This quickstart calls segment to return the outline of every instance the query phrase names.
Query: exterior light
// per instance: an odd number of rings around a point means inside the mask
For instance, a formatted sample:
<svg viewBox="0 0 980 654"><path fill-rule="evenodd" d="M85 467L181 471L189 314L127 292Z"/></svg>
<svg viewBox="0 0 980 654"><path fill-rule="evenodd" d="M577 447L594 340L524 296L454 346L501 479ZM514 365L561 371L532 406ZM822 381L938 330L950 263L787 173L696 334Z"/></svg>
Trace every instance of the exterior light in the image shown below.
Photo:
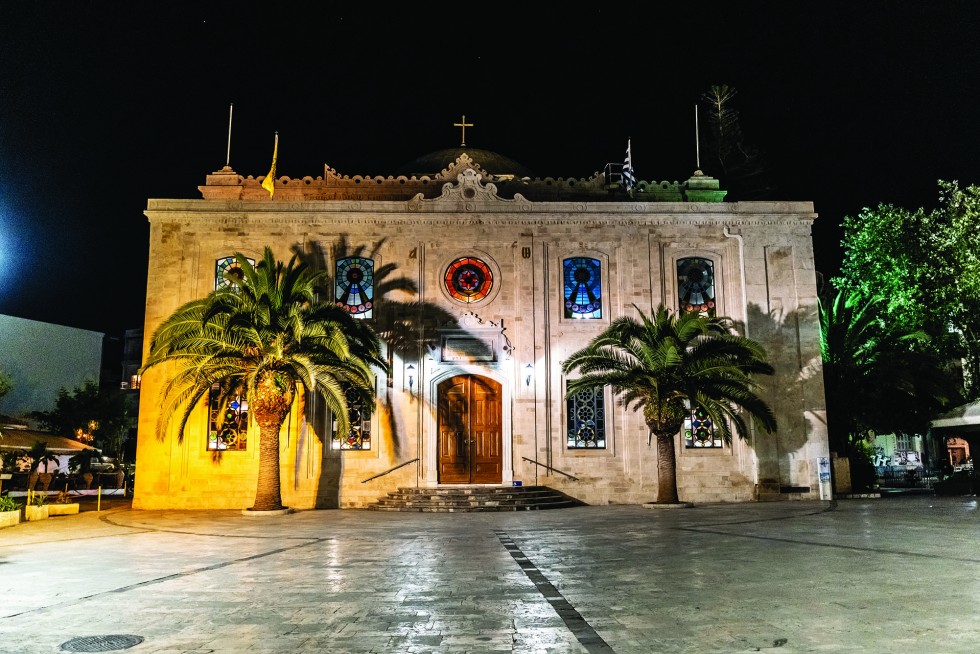
<svg viewBox="0 0 980 654"><path fill-rule="evenodd" d="M525 383L527 387L530 387L533 379L534 366L529 362L525 367Z"/></svg>
<svg viewBox="0 0 980 654"><path fill-rule="evenodd" d="M415 370L414 365L410 364L406 368L406 373L408 385L410 393L412 393L415 379L414 376Z"/></svg>

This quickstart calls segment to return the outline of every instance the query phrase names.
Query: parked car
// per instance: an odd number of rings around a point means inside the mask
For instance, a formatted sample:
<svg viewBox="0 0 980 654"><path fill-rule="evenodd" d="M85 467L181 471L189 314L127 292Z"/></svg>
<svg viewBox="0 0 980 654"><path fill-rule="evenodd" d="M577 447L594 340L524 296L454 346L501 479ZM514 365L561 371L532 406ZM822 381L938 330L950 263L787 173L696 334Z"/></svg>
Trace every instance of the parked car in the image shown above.
<svg viewBox="0 0 980 654"><path fill-rule="evenodd" d="M102 455L98 455L92 458L91 467L92 472L108 472L113 470L116 464L114 458Z"/></svg>

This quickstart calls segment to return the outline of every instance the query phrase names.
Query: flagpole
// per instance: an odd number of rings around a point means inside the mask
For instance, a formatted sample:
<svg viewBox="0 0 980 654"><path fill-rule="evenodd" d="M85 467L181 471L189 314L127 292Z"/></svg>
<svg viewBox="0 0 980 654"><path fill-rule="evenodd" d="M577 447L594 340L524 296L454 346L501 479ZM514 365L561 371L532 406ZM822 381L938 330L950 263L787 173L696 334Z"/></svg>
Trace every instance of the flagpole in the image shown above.
<svg viewBox="0 0 980 654"><path fill-rule="evenodd" d="M699 138L698 110L698 107L696 103L695 108L695 125L696 147L696 168L700 170Z"/></svg>
<svg viewBox="0 0 980 654"><path fill-rule="evenodd" d="M231 143L232 121L233 103L230 103L229 112L228 137L227 144L226 167L230 167L230 149Z"/></svg>

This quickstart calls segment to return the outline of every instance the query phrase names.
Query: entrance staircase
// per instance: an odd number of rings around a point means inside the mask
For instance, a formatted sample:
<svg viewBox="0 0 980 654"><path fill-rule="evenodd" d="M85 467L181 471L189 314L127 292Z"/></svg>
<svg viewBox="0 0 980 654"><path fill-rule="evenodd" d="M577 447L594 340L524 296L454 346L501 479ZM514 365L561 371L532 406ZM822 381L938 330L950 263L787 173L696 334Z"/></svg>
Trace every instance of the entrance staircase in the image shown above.
<svg viewBox="0 0 980 654"><path fill-rule="evenodd" d="M483 512L522 511L567 508L585 504L559 491L543 486L501 487L473 486L454 486L434 488L400 488L366 507L371 510L387 511L434 512Z"/></svg>

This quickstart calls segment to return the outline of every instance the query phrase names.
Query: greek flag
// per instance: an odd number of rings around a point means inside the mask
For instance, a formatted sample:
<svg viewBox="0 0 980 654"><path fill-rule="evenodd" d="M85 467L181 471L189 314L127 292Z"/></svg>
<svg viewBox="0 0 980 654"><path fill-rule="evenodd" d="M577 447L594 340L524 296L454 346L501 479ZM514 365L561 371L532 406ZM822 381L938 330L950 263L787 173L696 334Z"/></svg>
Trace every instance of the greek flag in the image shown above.
<svg viewBox="0 0 980 654"><path fill-rule="evenodd" d="M631 193L636 184L636 179L631 158L631 149L630 140L628 139L625 157L622 170L622 182L625 189L628 193Z"/></svg>

